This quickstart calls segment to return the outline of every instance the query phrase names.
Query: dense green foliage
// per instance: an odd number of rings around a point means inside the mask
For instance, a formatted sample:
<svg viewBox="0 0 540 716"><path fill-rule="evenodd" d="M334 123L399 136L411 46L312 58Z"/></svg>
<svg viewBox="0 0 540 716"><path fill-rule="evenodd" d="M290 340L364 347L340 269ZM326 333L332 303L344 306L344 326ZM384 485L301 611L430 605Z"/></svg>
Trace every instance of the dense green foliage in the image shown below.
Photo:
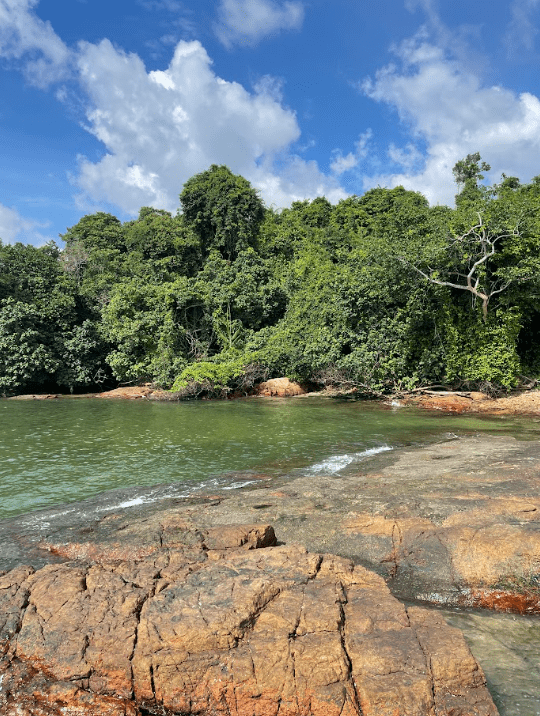
<svg viewBox="0 0 540 716"><path fill-rule="evenodd" d="M502 390L540 378L540 177L523 186L516 177L505 177L493 187L483 185L481 172L490 168L476 153L455 164L454 173L459 191L455 208L429 206L423 195L403 189L374 189L332 205L324 198L296 203L280 212L266 208L248 181L216 165L187 181L180 195L181 211L176 215L144 206L136 220L122 224L116 217L101 212L84 217L64 234L65 248L0 245L0 393L60 387L77 390L108 384L151 381L185 396L214 395L248 391L257 379L283 375L321 385L353 387L368 395L434 385Z"/></svg>

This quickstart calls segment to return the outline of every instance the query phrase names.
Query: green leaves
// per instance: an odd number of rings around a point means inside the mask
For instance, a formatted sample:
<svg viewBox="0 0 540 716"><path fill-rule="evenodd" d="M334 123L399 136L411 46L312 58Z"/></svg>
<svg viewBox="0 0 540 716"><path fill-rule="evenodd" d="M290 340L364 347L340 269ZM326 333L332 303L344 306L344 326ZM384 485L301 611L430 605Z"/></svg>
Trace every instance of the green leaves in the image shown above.
<svg viewBox="0 0 540 716"><path fill-rule="evenodd" d="M256 245L258 229L265 212L263 204L257 193L243 177L234 174L225 166L212 165L209 170L196 175L187 181L180 196L184 219L198 237L205 255L213 249L219 250L225 259L234 260L240 251Z"/></svg>
<svg viewBox="0 0 540 716"><path fill-rule="evenodd" d="M246 388L265 374L351 387L372 395L429 384L511 389L525 369L532 378L540 376L540 203L540 179L524 185L512 176L491 188L478 186L487 165L475 154L455 166L455 176L463 187L456 207L431 207L422 195L402 188L376 188L333 205L324 198L296 202L282 211L266 209L250 183L219 165L189 179L181 194L183 215L144 206L135 220L122 224L115 216L101 212L84 217L65 233L66 248L0 245L0 391L18 391L39 386L89 387L109 375L122 382L150 380L167 387L173 384L185 395L223 395Z"/></svg>
<svg viewBox="0 0 540 716"><path fill-rule="evenodd" d="M7 392L38 388L42 386L63 386L71 389L92 383L94 375L103 370L103 344L88 307L78 294L75 282L63 269L59 259L60 253L57 247L50 245L39 248L17 244L13 246L0 246L0 284L3 288L0 304L0 391Z"/></svg>

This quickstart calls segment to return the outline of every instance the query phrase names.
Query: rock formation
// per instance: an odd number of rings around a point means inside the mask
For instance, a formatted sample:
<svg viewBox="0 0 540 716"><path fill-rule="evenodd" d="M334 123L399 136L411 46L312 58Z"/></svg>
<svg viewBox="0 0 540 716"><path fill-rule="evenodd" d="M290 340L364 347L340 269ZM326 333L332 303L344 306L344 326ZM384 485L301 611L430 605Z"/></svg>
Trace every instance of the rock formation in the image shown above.
<svg viewBox="0 0 540 716"><path fill-rule="evenodd" d="M74 505L0 523L0 569L7 570L27 562L38 568L49 562L70 559L98 560L104 539L116 559L137 560L155 551L157 544L176 546L175 535L200 528L218 536L229 525L265 520L273 525L284 543L301 542L310 552L335 554L354 560L384 577L393 594L400 598L466 606L480 606L525 613L540 613L540 448L537 441L518 441L506 436L470 436L426 446L386 452L344 474L318 474L283 480L256 475L250 488L178 499L168 498L168 486L111 493ZM115 512L114 504L135 506Z"/></svg>
<svg viewBox="0 0 540 716"><path fill-rule="evenodd" d="M306 394L308 389L298 383L291 381L285 377L272 379L259 384L255 388L255 393L258 395L268 397L289 397Z"/></svg>
<svg viewBox="0 0 540 716"><path fill-rule="evenodd" d="M22 566L0 576L0 712L5 716L142 716L146 714L224 716L495 716L497 711L486 688L483 674L460 634L435 613L416 607L405 607L391 595L382 578L344 558L310 553L298 545L278 546L271 526L240 526L198 530L187 526L181 514L170 511L164 523L142 519L130 529L114 530L115 515L105 520L108 527L95 542L49 545L49 549L73 561L46 565L37 571Z"/></svg>
<svg viewBox="0 0 540 716"><path fill-rule="evenodd" d="M370 463L359 463L355 473L306 475L278 484L273 480L200 506L185 506L184 517L208 527L263 518L273 524L281 539L287 542L298 540L312 552L329 552L350 558L383 576L394 594L401 598L464 606L482 606L525 613L540 613L540 451L537 441L519 441L509 437L483 435L451 440L423 447L398 450L382 454Z"/></svg>

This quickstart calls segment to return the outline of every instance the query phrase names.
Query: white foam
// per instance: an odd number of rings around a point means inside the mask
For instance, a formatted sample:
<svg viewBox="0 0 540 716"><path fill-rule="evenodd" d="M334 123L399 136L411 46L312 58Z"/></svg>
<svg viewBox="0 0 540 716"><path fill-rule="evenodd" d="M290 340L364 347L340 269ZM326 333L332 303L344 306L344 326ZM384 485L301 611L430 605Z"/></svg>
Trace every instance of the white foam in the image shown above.
<svg viewBox="0 0 540 716"><path fill-rule="evenodd" d="M144 504L148 502L149 502L149 500L145 500L141 497L138 497L133 499L125 501L116 506L119 508L126 508L130 507Z"/></svg>
<svg viewBox="0 0 540 716"><path fill-rule="evenodd" d="M389 446L380 446L378 447L370 448L360 452L349 454L345 454L332 456L325 460L312 466L308 471L312 474L328 473L333 474L339 472L352 463L359 461L373 455L392 450L393 448Z"/></svg>
<svg viewBox="0 0 540 716"><path fill-rule="evenodd" d="M183 484L181 489L172 485L168 491L159 491L143 496L139 496L110 505L96 508L93 512L98 513L130 508L146 504L150 504L172 498L183 498L196 493L202 493L209 489L217 489L225 491L240 489L249 485L256 484L259 480L248 480L237 481L227 484L220 478L216 478L190 485ZM393 450L391 446L383 445L354 453L337 455L332 456L306 469L308 474L334 474L338 473L352 463L359 462L368 457L381 453ZM29 518L25 523L29 526L37 526L42 530L50 528L50 522L42 520L39 516ZM75 512L74 507L66 510L49 515L49 520ZM300 471L305 474L304 470Z"/></svg>
<svg viewBox="0 0 540 716"><path fill-rule="evenodd" d="M158 497L142 497L140 496L135 498L111 505L105 507L97 508L94 512L103 512L127 508L140 505L147 504L157 501Z"/></svg>
<svg viewBox="0 0 540 716"><path fill-rule="evenodd" d="M220 489L227 490L231 490L238 489L244 487L248 485L255 484L256 481L252 480L248 480L246 481L233 483L227 486L224 486Z"/></svg>

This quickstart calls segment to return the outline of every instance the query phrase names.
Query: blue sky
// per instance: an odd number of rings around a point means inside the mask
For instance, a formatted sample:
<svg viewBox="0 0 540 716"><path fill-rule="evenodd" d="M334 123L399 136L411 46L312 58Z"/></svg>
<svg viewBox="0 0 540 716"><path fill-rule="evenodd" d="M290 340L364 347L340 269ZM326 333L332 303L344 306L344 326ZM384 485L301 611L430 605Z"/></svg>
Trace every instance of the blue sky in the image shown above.
<svg viewBox="0 0 540 716"><path fill-rule="evenodd" d="M333 202L376 186L402 186L423 192L432 203L452 203L455 190L451 170L457 159L477 150L492 167L487 180L498 181L502 172L528 180L540 173L540 0L385 0L108 0L0 0L0 237L6 242L22 241L40 245L64 232L85 214L104 209L124 220L135 216L143 204L176 211L183 182L212 163L225 164L251 181L269 206L285 207L295 200L325 195Z"/></svg>

